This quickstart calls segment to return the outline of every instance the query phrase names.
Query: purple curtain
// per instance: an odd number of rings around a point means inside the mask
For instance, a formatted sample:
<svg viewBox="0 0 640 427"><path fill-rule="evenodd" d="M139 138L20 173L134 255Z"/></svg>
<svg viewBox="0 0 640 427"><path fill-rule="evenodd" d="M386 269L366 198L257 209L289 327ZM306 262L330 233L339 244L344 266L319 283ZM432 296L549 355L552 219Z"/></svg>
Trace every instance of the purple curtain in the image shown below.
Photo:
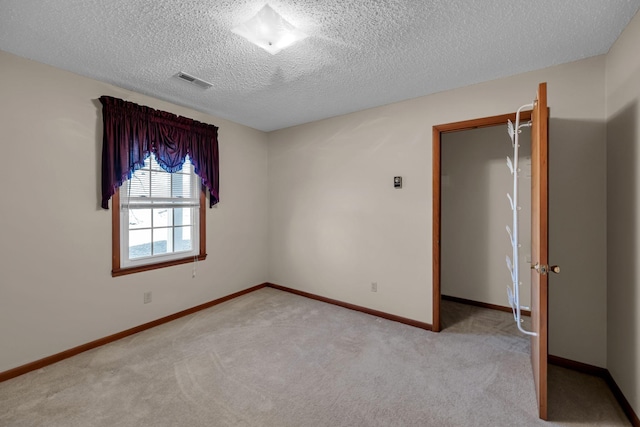
<svg viewBox="0 0 640 427"><path fill-rule="evenodd" d="M194 166L195 173L200 177L210 193L210 208L219 202L219 159L217 135L218 128L215 126L111 97L103 96L99 98L102 105L104 128L102 162L102 208L108 209L108 201L125 180L130 179L134 171L144 166L144 160L154 153L157 161L164 170L171 173L181 170L187 154Z"/></svg>

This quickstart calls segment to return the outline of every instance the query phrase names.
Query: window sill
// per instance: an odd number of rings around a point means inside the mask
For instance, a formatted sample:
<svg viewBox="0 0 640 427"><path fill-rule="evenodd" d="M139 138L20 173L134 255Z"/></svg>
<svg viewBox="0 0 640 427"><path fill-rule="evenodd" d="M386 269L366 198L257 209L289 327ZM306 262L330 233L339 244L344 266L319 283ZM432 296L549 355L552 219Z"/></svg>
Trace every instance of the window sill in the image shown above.
<svg viewBox="0 0 640 427"><path fill-rule="evenodd" d="M134 267L118 269L114 269L111 273L112 277L117 277L125 275L147 271L157 269L163 268L176 265L185 264L194 262L194 260L201 261L206 259L207 254L203 254L196 257L190 257L172 260L168 261L145 265Z"/></svg>

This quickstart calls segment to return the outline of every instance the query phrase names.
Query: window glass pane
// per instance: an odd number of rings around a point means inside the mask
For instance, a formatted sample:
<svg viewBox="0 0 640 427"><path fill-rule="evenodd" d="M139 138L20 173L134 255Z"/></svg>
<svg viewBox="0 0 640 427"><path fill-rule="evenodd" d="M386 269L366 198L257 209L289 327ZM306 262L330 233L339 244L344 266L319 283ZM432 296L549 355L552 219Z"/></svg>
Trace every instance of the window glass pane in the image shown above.
<svg viewBox="0 0 640 427"><path fill-rule="evenodd" d="M170 228L154 228L153 233L153 251L154 255L160 254L164 254L173 252L173 240L171 230Z"/></svg>
<svg viewBox="0 0 640 427"><path fill-rule="evenodd" d="M127 193L122 195L125 199L129 197L150 197L150 188L149 171L141 169L135 172L130 180L128 181L129 185L127 189Z"/></svg>
<svg viewBox="0 0 640 427"><path fill-rule="evenodd" d="M173 208L174 214L174 225L178 226L187 225L192 225L192 217L194 208Z"/></svg>
<svg viewBox="0 0 640 427"><path fill-rule="evenodd" d="M172 220L173 209L163 208L159 209L153 209L153 223L154 227L165 227L172 226L173 221Z"/></svg>
<svg viewBox="0 0 640 427"><path fill-rule="evenodd" d="M132 229L149 228L152 226L151 219L151 209L129 209L129 228Z"/></svg>
<svg viewBox="0 0 640 427"><path fill-rule="evenodd" d="M133 230L129 231L129 258L131 259L148 256L152 256L151 247L151 232L150 228L145 230Z"/></svg>
<svg viewBox="0 0 640 427"><path fill-rule="evenodd" d="M174 228L175 237L174 241L175 243L175 251L188 251L192 249L192 233L193 227L189 226L179 227Z"/></svg>
<svg viewBox="0 0 640 427"><path fill-rule="evenodd" d="M159 172L155 171L151 171L151 185L152 189L151 193L152 197L171 197L171 174L163 171Z"/></svg>

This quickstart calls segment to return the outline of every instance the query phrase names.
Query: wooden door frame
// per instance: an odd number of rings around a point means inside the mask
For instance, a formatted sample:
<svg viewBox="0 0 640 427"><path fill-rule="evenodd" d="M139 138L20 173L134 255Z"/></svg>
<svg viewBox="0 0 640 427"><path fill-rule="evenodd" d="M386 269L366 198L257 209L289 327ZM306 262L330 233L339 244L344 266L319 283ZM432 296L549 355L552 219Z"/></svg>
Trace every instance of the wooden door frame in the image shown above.
<svg viewBox="0 0 640 427"><path fill-rule="evenodd" d="M507 135L506 127L507 119L515 123L516 112L511 113L433 126L432 145L433 149L432 162L433 183L432 222L432 272L432 331L441 332L440 306L441 296L441 174L441 135L444 133L488 127L505 124L505 140ZM520 120L531 120L531 111L522 111Z"/></svg>

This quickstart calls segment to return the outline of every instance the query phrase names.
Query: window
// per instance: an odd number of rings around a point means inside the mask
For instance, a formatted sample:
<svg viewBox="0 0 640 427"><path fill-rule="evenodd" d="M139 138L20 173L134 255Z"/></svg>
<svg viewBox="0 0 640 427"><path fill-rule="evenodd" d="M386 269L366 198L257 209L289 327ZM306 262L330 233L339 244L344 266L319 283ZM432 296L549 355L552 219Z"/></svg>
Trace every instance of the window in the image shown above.
<svg viewBox="0 0 640 427"><path fill-rule="evenodd" d="M205 226L204 213L205 198L200 179L195 173L188 156L181 170L171 173L162 170L152 153L144 162L144 166L133 173L131 178L120 187L118 196L113 198L113 238L113 269L111 274L115 276L190 262L205 258Z"/></svg>
<svg viewBox="0 0 640 427"><path fill-rule="evenodd" d="M112 200L112 276L116 276L206 259L206 217L205 212L206 190L209 194L209 207L219 203L219 174L218 127L108 96L101 96L103 127L101 194L100 206L109 210L109 200Z"/></svg>

